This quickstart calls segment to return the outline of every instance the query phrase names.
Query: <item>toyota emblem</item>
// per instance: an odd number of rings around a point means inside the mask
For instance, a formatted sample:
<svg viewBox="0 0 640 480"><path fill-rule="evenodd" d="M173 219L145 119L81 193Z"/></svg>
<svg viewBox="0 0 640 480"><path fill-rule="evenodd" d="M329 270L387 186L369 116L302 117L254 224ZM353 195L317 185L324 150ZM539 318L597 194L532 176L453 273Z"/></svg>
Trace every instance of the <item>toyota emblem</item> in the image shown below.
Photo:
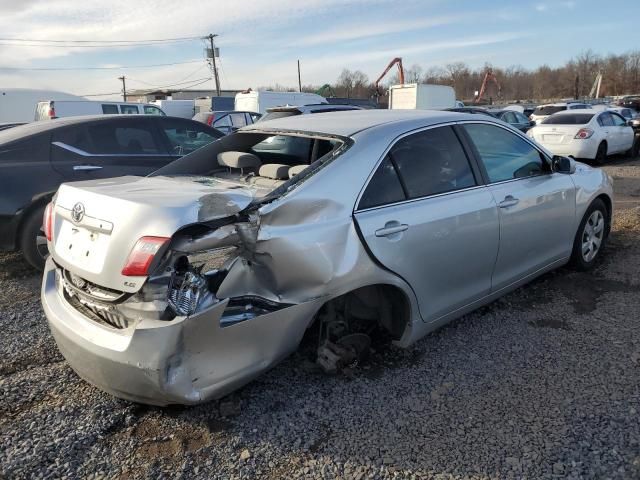
<svg viewBox="0 0 640 480"><path fill-rule="evenodd" d="M81 222L85 214L85 208L83 204L78 202L73 207L71 213L71 217L74 222L77 223Z"/></svg>

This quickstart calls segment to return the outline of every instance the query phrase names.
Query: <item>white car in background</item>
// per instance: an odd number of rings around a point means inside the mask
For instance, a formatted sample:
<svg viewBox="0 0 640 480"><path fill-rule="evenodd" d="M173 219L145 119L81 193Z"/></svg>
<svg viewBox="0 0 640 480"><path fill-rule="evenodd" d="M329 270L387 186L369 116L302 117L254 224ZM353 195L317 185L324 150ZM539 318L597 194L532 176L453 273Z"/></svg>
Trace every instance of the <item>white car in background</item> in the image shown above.
<svg viewBox="0 0 640 480"><path fill-rule="evenodd" d="M595 160L597 164L603 164L608 154L623 153L630 155L634 154L634 130L622 116L615 112L608 111L598 112L591 109L578 109L561 111L547 118L527 132L527 135L556 155Z"/></svg>
<svg viewBox="0 0 640 480"><path fill-rule="evenodd" d="M537 106L529 118L532 121L538 124L551 115L563 111L581 109L590 109L591 105L583 103L573 102L559 102L561 103L546 104Z"/></svg>

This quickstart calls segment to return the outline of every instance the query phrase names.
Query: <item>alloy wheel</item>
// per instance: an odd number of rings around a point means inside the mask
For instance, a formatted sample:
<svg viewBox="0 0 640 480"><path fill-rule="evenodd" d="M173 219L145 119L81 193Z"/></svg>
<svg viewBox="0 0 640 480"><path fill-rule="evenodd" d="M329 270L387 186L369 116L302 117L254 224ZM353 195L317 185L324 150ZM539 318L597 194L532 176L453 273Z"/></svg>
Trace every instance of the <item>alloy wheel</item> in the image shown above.
<svg viewBox="0 0 640 480"><path fill-rule="evenodd" d="M582 235L582 243L581 248L582 256L585 262L590 262L595 258L598 253L604 237L605 225L604 216L600 210L594 210L589 217L584 227Z"/></svg>

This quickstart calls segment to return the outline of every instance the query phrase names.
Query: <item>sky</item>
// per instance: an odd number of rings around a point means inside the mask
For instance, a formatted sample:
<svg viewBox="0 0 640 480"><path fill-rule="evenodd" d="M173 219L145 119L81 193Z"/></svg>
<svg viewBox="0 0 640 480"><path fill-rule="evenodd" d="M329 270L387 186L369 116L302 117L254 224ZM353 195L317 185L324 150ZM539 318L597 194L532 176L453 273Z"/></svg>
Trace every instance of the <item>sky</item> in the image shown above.
<svg viewBox="0 0 640 480"><path fill-rule="evenodd" d="M196 88L214 88L210 71L204 60L204 42L199 39L173 43L111 48L88 48L81 46L25 46L9 39L115 41L199 37L216 32L216 46L220 48L220 79L223 90L276 85L297 86L297 59L301 62L302 83L317 85L334 82L343 69L361 70L373 81L393 57L402 56L405 68L417 63L424 69L460 61L476 67L489 63L502 67L520 65L526 68L535 68L543 64L557 66L588 48L600 54L621 53L640 47L637 34L640 0L533 0L394 0L171 0L0 0L0 87L45 88L82 95L108 93L100 98L119 98L121 83L118 77L126 75L128 89L144 89L176 84L186 86L201 82ZM55 71L46 68L75 69ZM145 68L139 66L165 65Z"/></svg>

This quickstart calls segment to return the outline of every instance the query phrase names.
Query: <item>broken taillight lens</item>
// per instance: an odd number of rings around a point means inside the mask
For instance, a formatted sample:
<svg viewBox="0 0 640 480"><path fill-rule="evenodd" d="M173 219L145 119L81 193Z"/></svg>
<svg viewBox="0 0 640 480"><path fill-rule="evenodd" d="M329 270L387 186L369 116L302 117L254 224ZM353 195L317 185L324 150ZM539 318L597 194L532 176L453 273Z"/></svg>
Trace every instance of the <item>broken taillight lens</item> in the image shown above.
<svg viewBox="0 0 640 480"><path fill-rule="evenodd" d="M51 201L46 207L44 212L43 219L43 228L47 241L52 241L53 235L53 204Z"/></svg>
<svg viewBox="0 0 640 480"><path fill-rule="evenodd" d="M126 263L121 273L125 276L146 276L156 254L160 249L170 238L164 237L146 236L139 239L134 246L130 253Z"/></svg>

